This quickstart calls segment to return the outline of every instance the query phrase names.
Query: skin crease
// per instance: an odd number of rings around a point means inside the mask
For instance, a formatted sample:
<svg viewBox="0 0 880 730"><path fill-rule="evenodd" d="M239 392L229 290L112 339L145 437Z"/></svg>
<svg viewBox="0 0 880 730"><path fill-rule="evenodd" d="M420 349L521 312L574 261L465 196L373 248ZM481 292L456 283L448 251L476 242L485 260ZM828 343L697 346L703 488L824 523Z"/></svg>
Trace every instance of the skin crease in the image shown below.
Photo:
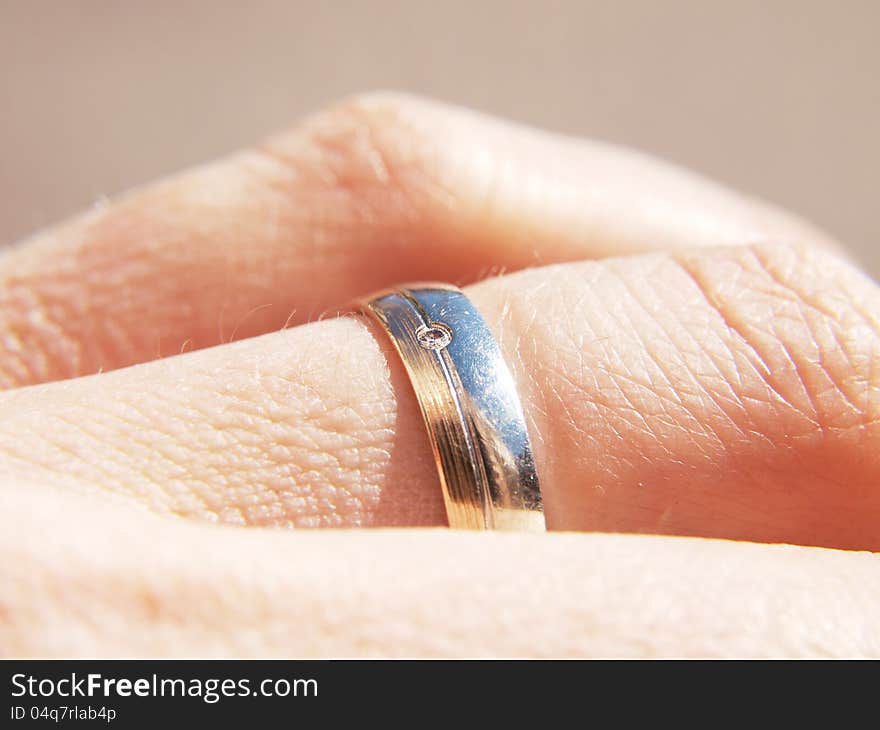
<svg viewBox="0 0 880 730"><path fill-rule="evenodd" d="M1 537L18 558L2 568L8 590L0 593L0 650L15 654L578 655L876 654L877 558L825 550L653 537L456 535L444 531L298 534L267 528L443 525L438 481L410 386L384 337L356 318L331 319L152 363L156 355L212 345L308 320L378 286L405 279L475 280L493 268L600 257L491 279L466 290L491 325L515 374L532 434L551 529L697 536L877 551L880 294L873 282L823 249L834 245L795 219L747 201L685 173L621 150L551 137L412 99L376 94L339 105L255 150L129 195L118 204L38 237L0 257L0 374L9 390L0 396ZM522 604L492 623L455 621L508 595ZM134 367L32 387L19 387L140 363ZM545 618L538 633L527 611Z"/></svg>

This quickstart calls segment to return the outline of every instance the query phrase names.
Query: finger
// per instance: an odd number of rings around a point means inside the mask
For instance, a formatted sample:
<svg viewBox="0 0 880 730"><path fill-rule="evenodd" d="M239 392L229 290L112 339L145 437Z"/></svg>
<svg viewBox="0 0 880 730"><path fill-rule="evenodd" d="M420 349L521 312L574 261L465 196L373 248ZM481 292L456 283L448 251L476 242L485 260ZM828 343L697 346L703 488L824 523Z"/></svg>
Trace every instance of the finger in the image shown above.
<svg viewBox="0 0 880 730"><path fill-rule="evenodd" d="M2 514L17 516L0 530L0 545L4 554L0 646L6 656L472 656L568 656L851 657L880 655L876 616L880 606L880 556L827 550L688 539L597 535L484 535L431 531L285 533L178 524L117 508L96 510L34 490L14 496L5 488Z"/></svg>
<svg viewBox="0 0 880 730"><path fill-rule="evenodd" d="M0 387L45 382L124 366L302 323L361 294L406 279L473 281L490 272L544 263L679 246L717 245L779 241L824 242L824 238L799 222L662 163L621 149L543 134L444 106L393 95L370 95L329 109L286 134L235 156L132 193L69 224L39 236L0 258Z"/></svg>
<svg viewBox="0 0 880 730"><path fill-rule="evenodd" d="M537 269L485 282L468 291L491 325L514 371L532 436L551 528L692 535L867 549L880 548L880 382L880 295L871 281L838 260L797 248L738 248L655 255ZM0 465L10 481L52 482L70 490L101 490L146 502L154 509L196 518L257 525L441 525L444 519L437 474L410 384L385 337L353 318L342 318L91 378L4 393L0 401Z"/></svg>

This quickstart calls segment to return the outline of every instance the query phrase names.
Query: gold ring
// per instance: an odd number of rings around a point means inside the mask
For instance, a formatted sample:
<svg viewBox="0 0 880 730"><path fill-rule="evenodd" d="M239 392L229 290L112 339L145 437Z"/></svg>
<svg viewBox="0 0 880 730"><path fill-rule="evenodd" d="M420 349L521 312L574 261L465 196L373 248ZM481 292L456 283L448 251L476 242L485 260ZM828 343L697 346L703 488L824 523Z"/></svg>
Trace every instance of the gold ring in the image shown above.
<svg viewBox="0 0 880 730"><path fill-rule="evenodd" d="M545 525L540 487L522 406L511 374L485 321L463 292L451 285L426 282L382 291L362 301L359 307L387 332L401 358L412 383L427 429L439 474L450 528L544 531Z"/></svg>

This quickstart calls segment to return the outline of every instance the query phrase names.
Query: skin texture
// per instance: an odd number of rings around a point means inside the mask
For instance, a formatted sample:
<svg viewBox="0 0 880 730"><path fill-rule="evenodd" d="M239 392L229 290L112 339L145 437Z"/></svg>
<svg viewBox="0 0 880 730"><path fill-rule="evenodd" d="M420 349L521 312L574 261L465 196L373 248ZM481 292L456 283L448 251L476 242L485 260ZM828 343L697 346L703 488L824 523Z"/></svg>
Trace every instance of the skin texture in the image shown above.
<svg viewBox="0 0 880 730"><path fill-rule="evenodd" d="M880 293L874 283L832 252L836 245L798 220L637 154L540 133L394 94L370 95L338 105L248 152L152 186L20 245L0 258L0 450L1 546L16 558L1 568L0 651L10 654L213 655L877 655L877 557L839 550L880 550ZM297 532L300 527L425 527L445 524L438 480L409 382L384 336L358 317L332 317L354 297L393 282L430 278L466 282L537 264L555 264L487 279L466 289L491 326L514 373L528 419L551 529L657 535L464 535L441 530Z"/></svg>
<svg viewBox="0 0 880 730"><path fill-rule="evenodd" d="M880 394L870 379L878 359L878 295L873 284L829 256L792 249L739 247L670 256L664 254L538 269L486 282L469 290L514 367L531 428L551 528L681 534L877 550L880 507L878 451ZM8 481L47 481L72 490L101 490L143 501L157 511L236 524L279 526L437 525L444 521L439 484L410 385L384 337L353 318L344 317L104 375L7 393L0 400L0 452Z"/></svg>

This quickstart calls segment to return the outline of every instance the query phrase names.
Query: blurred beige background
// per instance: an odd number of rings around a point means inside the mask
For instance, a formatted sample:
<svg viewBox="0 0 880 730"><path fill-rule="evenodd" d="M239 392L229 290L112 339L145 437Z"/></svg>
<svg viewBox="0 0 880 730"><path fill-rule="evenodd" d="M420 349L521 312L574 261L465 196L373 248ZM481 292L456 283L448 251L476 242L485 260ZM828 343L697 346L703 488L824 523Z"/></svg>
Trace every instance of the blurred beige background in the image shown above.
<svg viewBox="0 0 880 730"><path fill-rule="evenodd" d="M361 90L389 87L433 96L568 133L596 137L641 148L798 211L849 244L876 275L880 272L880 215L877 203L880 173L880 1L599 2L574 0L306 2L302 0L147 2L0 0L0 131L2 135L0 243L9 242L122 189L228 151L273 130L334 99Z"/></svg>

